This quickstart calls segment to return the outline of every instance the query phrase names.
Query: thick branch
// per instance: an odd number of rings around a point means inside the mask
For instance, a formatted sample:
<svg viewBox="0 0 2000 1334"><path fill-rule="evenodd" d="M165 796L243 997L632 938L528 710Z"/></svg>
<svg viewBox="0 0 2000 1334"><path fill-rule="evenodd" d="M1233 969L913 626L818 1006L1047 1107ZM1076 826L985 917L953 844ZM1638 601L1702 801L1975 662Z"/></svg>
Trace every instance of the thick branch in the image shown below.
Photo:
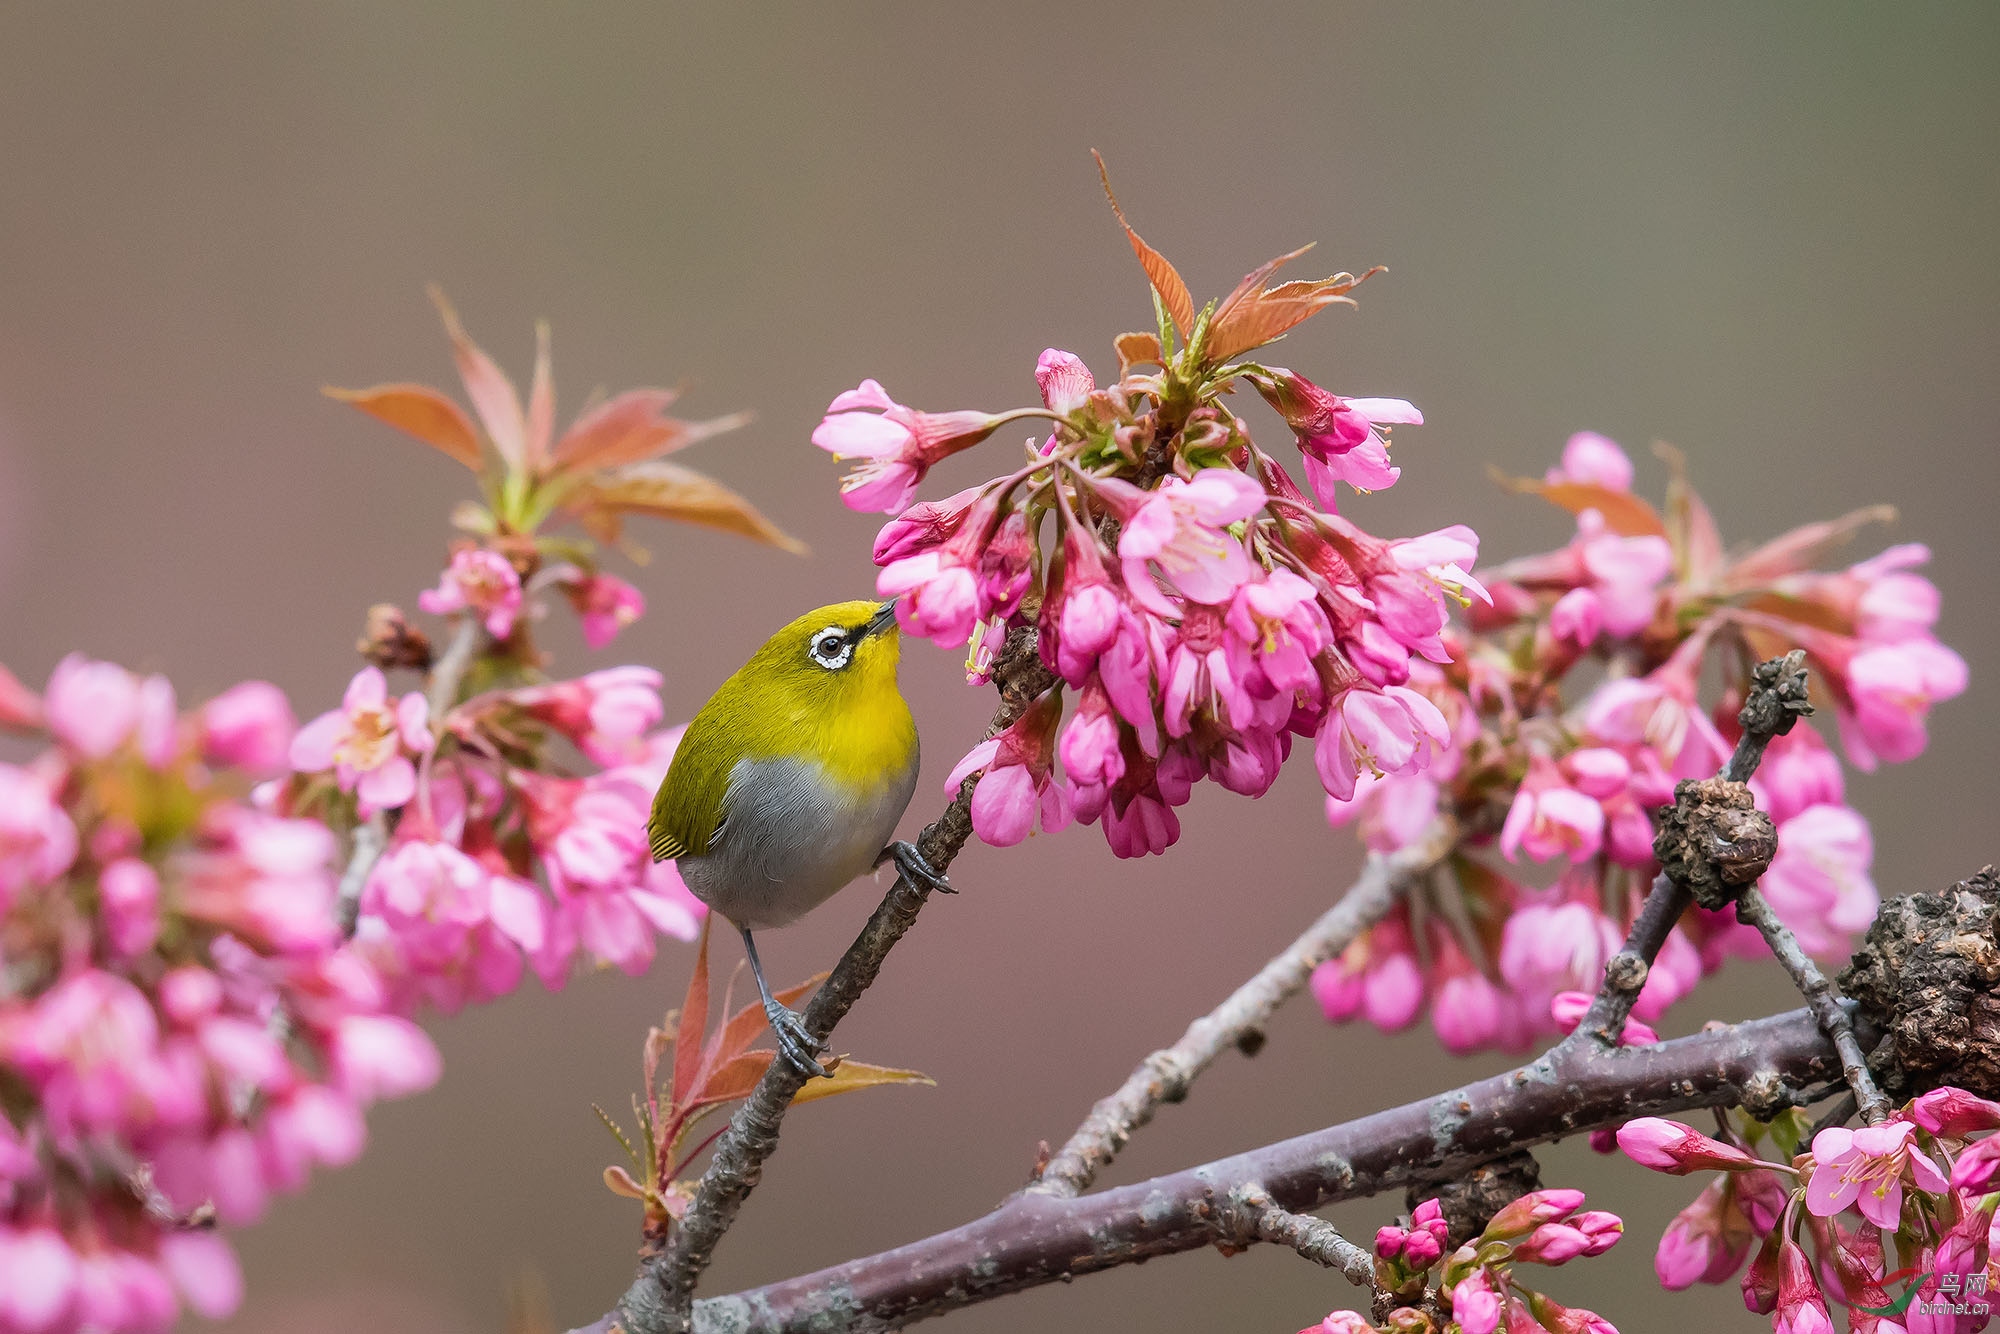
<svg viewBox="0 0 2000 1334"><path fill-rule="evenodd" d="M781 1121L806 1076L788 1061L773 1061L718 1141L695 1195L665 1251L650 1261L610 1317L628 1334L661 1334L687 1328L693 1288L747 1196L760 1181L762 1164L777 1147ZM808 1032L823 1042L877 975L888 952L911 926L930 893L928 885L913 884L899 875L879 906L805 1009L803 1019ZM989 737L1011 725L1055 679L1037 656L1033 631L1011 631L993 670L1002 699L988 730ZM971 835L969 808L973 780L968 780L942 815L922 832L916 844L928 863L942 873Z"/></svg>
<svg viewBox="0 0 2000 1334"><path fill-rule="evenodd" d="M1417 1182L1448 1179L1479 1163L1534 1144L1646 1116L1708 1106L1746 1105L1761 1117L1818 1097L1839 1075L1839 1060L1808 1010L1800 1010L1650 1047L1603 1049L1588 1044L1560 1047L1525 1068L1404 1106L1163 1177L1075 1198L1021 1191L979 1221L888 1252L696 1305L694 1328L705 1333L886 1330L1019 1290L1211 1244L1218 1238L1218 1215L1246 1192L1262 1189L1276 1208L1295 1214Z"/></svg>
<svg viewBox="0 0 2000 1334"><path fill-rule="evenodd" d="M1886 1120L1894 1107L1875 1082L1855 1032L1852 1019L1838 989L1806 954L1792 932L1779 920L1754 885L1740 893L1734 906L1739 921L1758 930L1777 959L1808 1003L1810 1011L1834 1045L1841 1061L1842 1072L1862 1117L1871 1126Z"/></svg>
<svg viewBox="0 0 2000 1334"><path fill-rule="evenodd" d="M1101 1099L1028 1190L1065 1197L1079 1195L1114 1158L1135 1130L1149 1122L1162 1104L1182 1101L1194 1079L1228 1048L1260 1034L1275 1010L1305 985L1315 967L1335 955L1384 916L1413 881L1436 865L1457 843L1458 831L1454 823L1443 821L1433 824L1415 844L1390 856L1372 856L1354 884L1296 940L1210 1013L1194 1021L1175 1045L1151 1053L1115 1092Z"/></svg>

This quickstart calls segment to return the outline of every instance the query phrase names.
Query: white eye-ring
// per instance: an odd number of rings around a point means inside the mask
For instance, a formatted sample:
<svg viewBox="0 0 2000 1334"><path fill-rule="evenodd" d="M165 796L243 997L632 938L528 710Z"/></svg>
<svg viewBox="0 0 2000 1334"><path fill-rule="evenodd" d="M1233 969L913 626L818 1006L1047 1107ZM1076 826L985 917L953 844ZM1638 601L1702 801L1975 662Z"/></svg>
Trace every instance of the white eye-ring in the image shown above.
<svg viewBox="0 0 2000 1334"><path fill-rule="evenodd" d="M808 657L815 665L830 671L840 670L849 664L853 651L853 645L846 632L841 626L828 626L816 633L809 642Z"/></svg>

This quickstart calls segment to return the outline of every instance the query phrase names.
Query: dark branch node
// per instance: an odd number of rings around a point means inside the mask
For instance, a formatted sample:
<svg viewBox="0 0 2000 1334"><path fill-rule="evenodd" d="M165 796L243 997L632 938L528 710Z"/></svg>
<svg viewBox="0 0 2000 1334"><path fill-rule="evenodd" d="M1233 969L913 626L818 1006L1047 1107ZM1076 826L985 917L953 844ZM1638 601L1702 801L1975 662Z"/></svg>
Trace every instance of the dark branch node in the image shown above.
<svg viewBox="0 0 2000 1334"><path fill-rule="evenodd" d="M1479 1165L1458 1178L1440 1183L1411 1185L1406 1192L1406 1207L1411 1210L1434 1196L1438 1201L1448 1230L1450 1248L1457 1248L1482 1233L1497 1213L1509 1203L1541 1187L1538 1162L1530 1152L1519 1151Z"/></svg>
<svg viewBox="0 0 2000 1334"><path fill-rule="evenodd" d="M1775 826L1768 814L1756 809L1753 795L1744 782L1721 779L1683 780L1676 785L1674 805L1661 811L1653 849L1667 876L1688 890L1700 906L1719 912L1735 901L1744 887L1754 883L1768 867L1778 848Z"/></svg>

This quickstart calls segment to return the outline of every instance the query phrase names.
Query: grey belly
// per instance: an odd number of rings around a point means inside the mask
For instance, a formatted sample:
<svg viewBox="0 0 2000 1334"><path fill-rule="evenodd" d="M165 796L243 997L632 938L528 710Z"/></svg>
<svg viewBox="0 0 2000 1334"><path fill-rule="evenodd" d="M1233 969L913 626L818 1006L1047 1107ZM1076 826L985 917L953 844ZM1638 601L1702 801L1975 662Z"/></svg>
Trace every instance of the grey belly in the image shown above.
<svg viewBox="0 0 2000 1334"><path fill-rule="evenodd" d="M725 823L705 856L682 856L676 865L693 894L741 928L756 930L788 924L870 869L890 838L911 797L916 779L916 766L877 793L860 799L828 782L816 762L800 760L740 760L732 770L724 803Z"/></svg>

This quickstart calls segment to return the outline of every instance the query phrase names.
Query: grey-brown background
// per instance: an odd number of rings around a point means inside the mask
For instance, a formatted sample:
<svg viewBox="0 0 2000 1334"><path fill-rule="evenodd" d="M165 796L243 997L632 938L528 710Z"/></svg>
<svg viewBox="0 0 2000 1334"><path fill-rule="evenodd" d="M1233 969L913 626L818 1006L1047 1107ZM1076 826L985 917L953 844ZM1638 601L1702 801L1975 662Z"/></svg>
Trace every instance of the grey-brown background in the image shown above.
<svg viewBox="0 0 2000 1334"><path fill-rule="evenodd" d="M1033 403L1033 359L1055 343L1110 369L1109 336L1148 320L1144 286L1102 203L1086 149L1105 150L1135 222L1208 294L1267 256L1317 238L1317 266L1393 269L1294 338L1284 359L1347 393L1408 395L1431 422L1399 436L1403 484L1351 511L1387 534L1473 520L1495 559L1565 538L1561 519L1491 490L1485 465L1537 472L1573 428L1686 447L1728 534L1743 539L1876 500L1902 508L1897 537L1934 544L1947 635L1974 672L1921 763L1856 783L1886 888L1937 885L1994 857L1990 494L1994 478L1998 13L1989 6L1376 7L1059 4L979 6L15 6L0 28L0 657L33 683L71 646L172 675L190 699L252 674L282 682L307 716L338 696L362 607L430 583L464 476L444 459L318 397L318 385L451 377L423 282L445 283L480 339L524 375L535 316L552 319L561 394L688 379L693 413L755 407L757 425L692 454L814 544L806 561L688 532L650 530L652 615L604 659L657 663L681 717L774 626L807 605L867 591L872 521L836 504L834 467L805 441L829 395L868 374L924 407ZM806 1109L713 1270L714 1291L832 1262L966 1220L1022 1181L1040 1137L1061 1137L1095 1096L1281 944L1355 869L1352 838L1325 829L1308 766L1259 803L1202 791L1170 857L1119 864L1093 829L964 856L958 898L936 902L841 1035L840 1048L932 1072L940 1084ZM448 1062L438 1090L377 1112L364 1162L321 1179L241 1238L251 1292L234 1330L494 1330L512 1277L539 1273L565 1319L594 1315L627 1278L636 1211L597 1184L614 1151L587 1106L625 1104L643 1032L684 984L687 952L671 947L646 979L595 975L433 1025ZM1233 1058L1133 1146L1122 1180L1304 1130L1497 1068L1322 1023L1298 1006L1255 1062ZM1348 1299L1344 1285L1284 1254L1188 1255L950 1317L952 1329L1292 1330ZM1742 1316L1732 1289L1661 1297L1648 1270L1657 1229L1692 1189L1564 1145L1549 1170L1626 1208L1632 1238L1611 1257L1554 1275L1551 1290L1644 1332ZM914 645L904 674L930 754L913 828L986 713L946 653ZM829 964L870 906L860 888L766 946L779 975ZM1673 1017L1677 1030L1786 1003L1772 976L1736 968ZM1388 1207L1340 1213L1365 1236Z"/></svg>

